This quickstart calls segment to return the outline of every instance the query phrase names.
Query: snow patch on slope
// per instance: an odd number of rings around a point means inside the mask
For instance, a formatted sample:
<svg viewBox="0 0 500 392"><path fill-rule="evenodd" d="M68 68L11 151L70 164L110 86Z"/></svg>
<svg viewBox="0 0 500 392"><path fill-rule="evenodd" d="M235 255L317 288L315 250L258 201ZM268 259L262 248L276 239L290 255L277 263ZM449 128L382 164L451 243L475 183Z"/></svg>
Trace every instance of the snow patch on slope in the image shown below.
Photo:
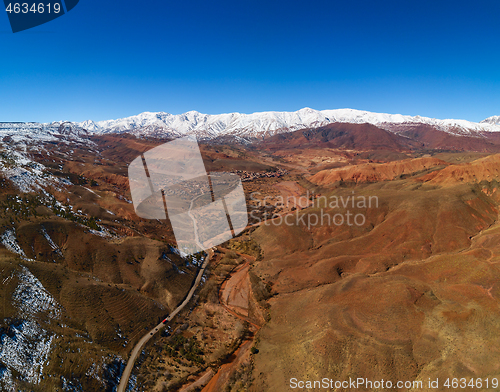
<svg viewBox="0 0 500 392"><path fill-rule="evenodd" d="M51 319L60 319L61 309L58 303L44 287L41 283L25 266L17 273L18 283L11 300L18 310L18 315L9 325L9 331L0 335L0 386L2 391L17 391L18 387L13 374L13 370L18 374L20 379L31 384L39 384L43 375L44 368L47 363L55 335L44 329L35 319L42 314L46 315ZM12 279L12 275L7 279Z"/></svg>
<svg viewBox="0 0 500 392"><path fill-rule="evenodd" d="M4 177L9 179L20 191L26 193L38 191L51 185L60 190L70 182L66 180L62 180L47 173L45 166L30 159L27 153L22 152L7 145L3 145L4 149L0 151L0 171Z"/></svg>
<svg viewBox="0 0 500 392"><path fill-rule="evenodd" d="M42 234L45 238L49 244L49 245L58 255L62 256L62 253L59 247L55 243L49 235L46 230L45 227L42 226Z"/></svg>
<svg viewBox="0 0 500 392"><path fill-rule="evenodd" d="M24 266L19 276L19 284L14 293L14 302L17 306L22 317L28 318L42 312L53 319L58 319L61 315L61 309L58 303L35 276Z"/></svg>
<svg viewBox="0 0 500 392"><path fill-rule="evenodd" d="M0 237L0 241L8 250L21 256L22 259L28 260L25 253L18 243L17 238L15 233L15 229L9 230L11 229L7 229Z"/></svg>
<svg viewBox="0 0 500 392"><path fill-rule="evenodd" d="M0 165L0 173L7 178L23 193L40 191L50 185L54 186L58 190L62 190L69 181L52 176L47 171L45 166L34 161L31 157L39 153L49 156L54 144L58 145L62 144L67 146L78 145L83 145L92 150L96 148L96 144L89 140L87 132L76 125L69 123L58 122L49 124L33 123L0 123ZM46 149L44 144L50 144L52 148Z"/></svg>

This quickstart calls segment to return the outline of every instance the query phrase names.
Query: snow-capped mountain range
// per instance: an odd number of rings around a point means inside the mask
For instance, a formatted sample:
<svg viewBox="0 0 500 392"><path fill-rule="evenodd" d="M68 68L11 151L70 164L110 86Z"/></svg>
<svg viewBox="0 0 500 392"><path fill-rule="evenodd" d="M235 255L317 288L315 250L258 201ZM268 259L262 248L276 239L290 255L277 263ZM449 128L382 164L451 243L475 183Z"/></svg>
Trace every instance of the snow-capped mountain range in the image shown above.
<svg viewBox="0 0 500 392"><path fill-rule="evenodd" d="M260 140L279 133L290 132L301 129L319 127L334 123L372 124L391 132L398 133L408 127L417 124L425 124L437 129L454 135L481 137L486 134L500 131L500 116L493 116L478 123L465 120L445 119L444 120L418 116L378 113L349 109L324 110L320 111L308 108L304 108L294 112L259 112L250 114L232 113L213 115L192 111L176 115L163 112L146 112L126 118L96 122L91 120L80 122L59 121L51 123L0 123L0 139L29 144L31 149L39 147L39 142L60 141L83 142L88 139L89 134L128 133L144 137L178 137L186 135L193 135L202 140L207 140L223 137L244 141Z"/></svg>
<svg viewBox="0 0 500 392"><path fill-rule="evenodd" d="M337 122L354 123L369 123L391 131L395 125L414 124L427 124L449 133L463 135L477 135L483 132L500 132L500 116L491 117L479 123L462 120L447 119L442 120L418 116L376 113L351 109L324 110L320 111L308 108L304 108L294 112L261 112L250 114L233 113L214 115L204 114L192 111L177 115L161 112L145 112L138 115L121 119L95 122L90 120L75 124L91 133L101 134L110 133L132 133L138 136L170 136L174 137L193 134L202 139L211 139L223 136L229 136L245 139L259 139L279 133L292 131L300 129L318 127Z"/></svg>

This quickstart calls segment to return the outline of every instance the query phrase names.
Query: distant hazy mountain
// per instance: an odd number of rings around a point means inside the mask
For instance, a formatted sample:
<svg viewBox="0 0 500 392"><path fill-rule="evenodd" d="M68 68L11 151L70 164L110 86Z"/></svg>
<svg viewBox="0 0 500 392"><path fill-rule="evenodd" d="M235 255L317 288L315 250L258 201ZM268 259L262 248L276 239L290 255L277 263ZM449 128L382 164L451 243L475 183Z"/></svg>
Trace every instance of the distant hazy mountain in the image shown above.
<svg viewBox="0 0 500 392"><path fill-rule="evenodd" d="M418 116L395 115L348 109L325 110L319 111L309 108L305 108L294 112L261 112L250 114L233 113L214 115L204 114L194 111L176 115L163 112L153 113L147 112L134 116L121 119L95 122L90 120L76 124L89 132L98 134L109 133L130 133L143 136L177 136L193 134L203 139L211 139L223 136L229 136L246 139L261 138L305 128L312 128L340 122L357 124L366 123L372 124L397 133L397 125L422 124L430 125L442 131L457 135L477 135L483 132L500 132L498 117L494 120L487 119L480 123L476 123L464 120L456 120L450 119L442 120Z"/></svg>

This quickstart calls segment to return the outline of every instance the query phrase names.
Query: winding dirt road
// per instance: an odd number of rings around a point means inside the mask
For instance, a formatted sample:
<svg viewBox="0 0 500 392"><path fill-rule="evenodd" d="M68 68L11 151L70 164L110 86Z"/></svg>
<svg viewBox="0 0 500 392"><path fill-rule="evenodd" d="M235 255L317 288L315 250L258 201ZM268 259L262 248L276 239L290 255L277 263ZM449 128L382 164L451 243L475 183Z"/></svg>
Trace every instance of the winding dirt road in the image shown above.
<svg viewBox="0 0 500 392"><path fill-rule="evenodd" d="M121 378L116 392L125 392L127 388L132 369L136 360L146 343L170 321L188 304L192 297L200 282L206 268L213 256L213 251L208 249L208 255L199 271L192 287L185 299L166 319L166 323L160 322L155 328L151 330L141 338L132 351L131 354Z"/></svg>

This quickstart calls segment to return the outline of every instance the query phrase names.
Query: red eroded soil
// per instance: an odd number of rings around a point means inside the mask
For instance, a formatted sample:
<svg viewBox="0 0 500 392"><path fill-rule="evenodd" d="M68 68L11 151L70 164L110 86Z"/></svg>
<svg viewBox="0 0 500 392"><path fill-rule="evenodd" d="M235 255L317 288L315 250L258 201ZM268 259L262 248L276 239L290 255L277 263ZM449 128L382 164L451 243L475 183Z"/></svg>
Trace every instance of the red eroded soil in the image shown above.
<svg viewBox="0 0 500 392"><path fill-rule="evenodd" d="M228 312L244 321L249 322L252 333L249 338L245 339L237 350L233 354L229 363L222 365L219 370L201 392L216 392L221 391L227 382L231 374L241 365L249 360L254 333L261 327L249 318L249 304L251 293L251 286L248 273L250 268L249 258L247 257L247 261L236 269L225 282L221 285L220 296L221 303Z"/></svg>
<svg viewBox="0 0 500 392"><path fill-rule="evenodd" d="M430 173L419 178L422 182L429 182L434 184L447 185L453 185L459 183L477 183L483 181L489 182L500 177L500 154L496 154L479 159L469 163L460 164L456 165L452 165L440 171Z"/></svg>
<svg viewBox="0 0 500 392"><path fill-rule="evenodd" d="M244 341L240 347L235 351L232 357L234 359L229 363L222 365L217 373L203 389L202 392L220 392L223 388L228 379L232 372L236 369L242 364L249 359L250 352L250 348L252 345L252 338Z"/></svg>
<svg viewBox="0 0 500 392"><path fill-rule="evenodd" d="M249 267L250 267L248 261L238 268L231 276L231 278L224 282L221 289L221 302L228 308L244 316L248 316L249 294L250 283L248 275Z"/></svg>
<svg viewBox="0 0 500 392"><path fill-rule="evenodd" d="M392 180L400 176L416 173L436 167L448 165L446 162L435 158L418 158L392 162L379 164L375 163L370 163L348 167L321 171L311 177L309 180L313 183L320 185L331 184L340 181L357 182L355 183L368 182L372 182Z"/></svg>
<svg viewBox="0 0 500 392"><path fill-rule="evenodd" d="M182 387L179 391L180 392L188 392L195 391L198 389L197 388L201 387L207 383L208 381L212 379L214 374L213 370L210 368L205 372L195 381Z"/></svg>
<svg viewBox="0 0 500 392"><path fill-rule="evenodd" d="M304 208L309 206L310 202L305 195L307 190L294 181L284 181L274 185L275 188L280 191L281 196L286 207L292 208L290 207Z"/></svg>

